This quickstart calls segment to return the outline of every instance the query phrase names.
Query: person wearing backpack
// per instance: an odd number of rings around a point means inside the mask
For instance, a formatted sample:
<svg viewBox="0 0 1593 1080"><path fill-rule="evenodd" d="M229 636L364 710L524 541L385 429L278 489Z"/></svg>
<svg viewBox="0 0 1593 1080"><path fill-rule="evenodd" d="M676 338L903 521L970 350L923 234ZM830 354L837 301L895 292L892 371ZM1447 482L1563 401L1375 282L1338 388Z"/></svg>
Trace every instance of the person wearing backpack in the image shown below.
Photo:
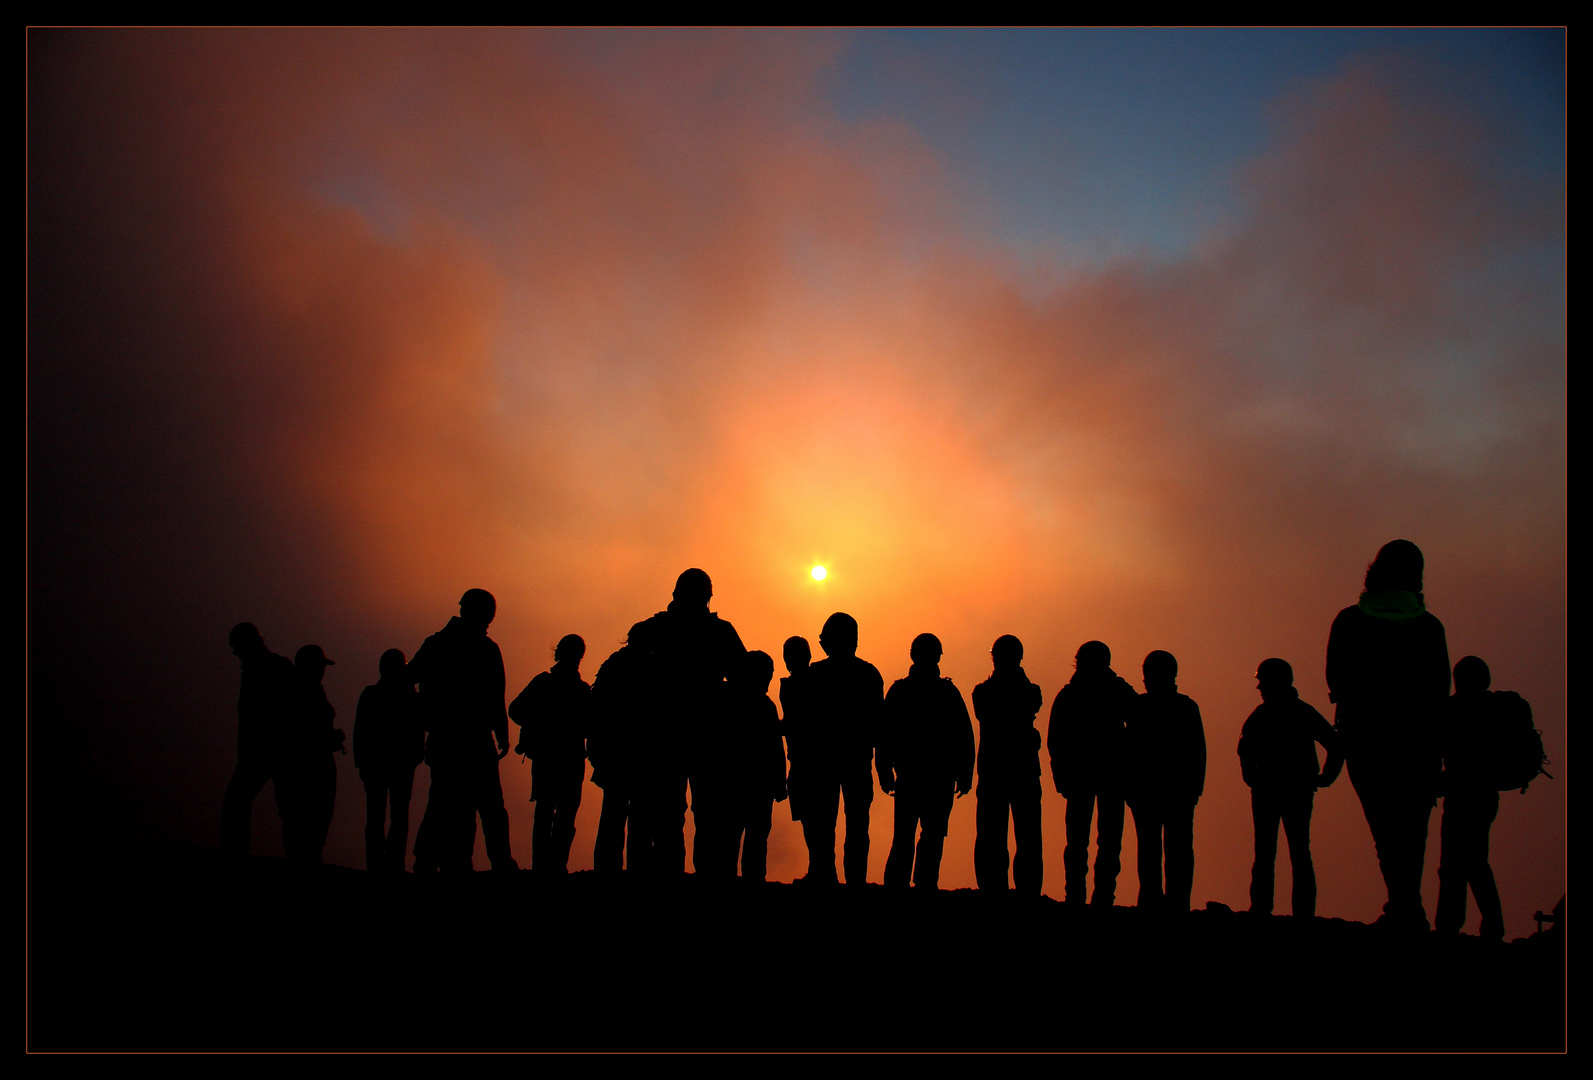
<svg viewBox="0 0 1593 1080"><path fill-rule="evenodd" d="M1435 921L1438 932L1458 936L1465 922L1468 888L1475 897L1481 917L1479 936L1485 940L1503 940L1504 928L1500 899L1489 861L1489 834L1499 808L1499 790L1523 787L1539 772L1542 760L1541 742L1532 726L1530 706L1514 692L1490 692L1491 674L1485 662L1476 656L1465 656L1454 667L1455 694L1448 699L1442 730L1444 803L1440 829L1439 895Z"/></svg>
<svg viewBox="0 0 1593 1080"><path fill-rule="evenodd" d="M586 773L586 741L590 710L590 685L581 677L579 668L586 649L584 638L570 633L557 642L552 669L536 675L509 707L508 714L522 729L515 750L532 761L532 799L536 804L532 842L532 871L547 878L566 875Z"/></svg>

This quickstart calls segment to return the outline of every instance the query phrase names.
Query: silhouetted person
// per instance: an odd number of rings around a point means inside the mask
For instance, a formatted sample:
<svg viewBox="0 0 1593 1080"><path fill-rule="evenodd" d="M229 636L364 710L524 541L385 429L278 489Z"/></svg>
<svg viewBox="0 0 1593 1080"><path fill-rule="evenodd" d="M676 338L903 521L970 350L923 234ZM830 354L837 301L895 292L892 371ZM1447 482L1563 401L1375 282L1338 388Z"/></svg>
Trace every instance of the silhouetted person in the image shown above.
<svg viewBox="0 0 1593 1080"><path fill-rule="evenodd" d="M868 879L869 813L874 791L873 761L885 691L879 670L857 657L858 623L849 615L837 612L825 622L819 642L827 658L811 665L807 674L812 711L803 726L799 747L804 806L799 810L810 861L804 882L822 885L835 883L835 826L843 795L846 825L843 864L846 883L861 886Z"/></svg>
<svg viewBox="0 0 1593 1080"><path fill-rule="evenodd" d="M367 818L365 838L367 868L372 872L402 873L407 849L409 813L415 771L424 756L425 734L419 699L407 671L406 657L399 649L389 649L380 657L378 682L365 688L358 702L353 739L354 762L366 794ZM391 805L391 826L386 824Z"/></svg>
<svg viewBox="0 0 1593 1080"><path fill-rule="evenodd" d="M1104 643L1090 640L1080 647L1075 657L1075 674L1056 696L1051 713L1047 741L1054 784L1067 801L1064 864L1066 886L1065 903L1084 903L1088 869L1088 852L1091 821L1098 815L1093 905L1110 908L1114 905L1116 879L1119 872L1124 809L1123 759L1125 751L1125 722L1139 695L1110 668L1110 651Z"/></svg>
<svg viewBox="0 0 1593 1080"><path fill-rule="evenodd" d="M787 639L783 647L783 660L789 675L780 679L779 693L783 732L789 764L788 788L790 800L789 807L793 821L801 821L806 794L803 788L802 747L804 726L810 722L812 706L809 674L812 658L810 645L805 638L794 636Z"/></svg>
<svg viewBox="0 0 1593 1080"><path fill-rule="evenodd" d="M1518 695L1490 692L1491 674L1485 662L1474 655L1462 658L1454 668L1454 695L1448 700L1442 727L1443 772L1442 785L1444 800L1440 836L1439 895L1434 924L1440 932L1458 935L1465 923L1468 888L1475 897L1481 916L1480 937L1489 940L1503 939L1504 927L1501 903L1489 861L1489 835L1499 807L1499 760L1504 752L1512 713L1527 708Z"/></svg>
<svg viewBox="0 0 1593 1080"><path fill-rule="evenodd" d="M739 854L742 881L749 883L763 882L767 876L767 849L774 803L786 799L786 760L777 711L767 692L773 676L773 661L765 652L748 652L727 690L728 703L699 753L692 781L694 819L696 823L695 864L698 873L726 880L735 879Z"/></svg>
<svg viewBox="0 0 1593 1080"><path fill-rule="evenodd" d="M974 712L980 727L977 763L978 775L974 864L979 889L1001 891L1008 889L1008 819L1010 811L1016 851L1011 861L1013 881L1018 892L1039 896L1043 879L1040 748L1043 742L1034 722L1043 702L1041 689L1029 680L1022 667L1023 645L1014 635L1004 635L995 642L991 651L994 670L990 678L975 687L972 693Z"/></svg>
<svg viewBox="0 0 1593 1080"><path fill-rule="evenodd" d="M1423 555L1414 543L1399 539L1384 545L1367 571L1359 604L1342 610L1332 624L1327 650L1326 677L1350 777L1372 833L1389 898L1379 923L1397 929L1426 930L1428 925L1421 895L1421 883L1430 814L1439 790L1442 763L1436 727L1449 692L1450 672L1444 627L1425 607L1423 595Z"/></svg>
<svg viewBox="0 0 1593 1080"><path fill-rule="evenodd" d="M1139 908L1185 912L1190 908L1194 864L1193 821L1195 807L1203 792L1207 757L1203 726L1198 704L1177 690L1177 660L1171 653L1159 649L1146 656L1142 669L1145 690L1127 717L1126 795L1134 820L1138 846ZM1162 860L1164 847L1166 864L1164 889Z"/></svg>
<svg viewBox="0 0 1593 1080"><path fill-rule="evenodd" d="M336 768L332 754L344 750L345 733L333 726L335 711L326 696L323 684L325 669L333 664L320 647L312 644L299 649L294 660L296 679L293 704L277 782L284 801L284 846L289 859L300 864L321 864L335 804Z"/></svg>
<svg viewBox="0 0 1593 1080"><path fill-rule="evenodd" d="M945 838L954 801L972 789L976 745L965 701L951 679L940 676L941 641L927 632L915 638L910 648L911 665L908 677L896 681L885 696L884 719L876 760L882 789L895 797L893 844L885 868L884 884L889 888L937 889Z"/></svg>
<svg viewBox="0 0 1593 1080"><path fill-rule="evenodd" d="M239 719L238 760L226 791L222 811L222 847L227 853L240 857L248 855L252 802L280 767L282 746L289 723L297 676L291 661L268 650L255 624L242 622L231 629L228 643L242 666L238 711ZM278 787L275 797L281 814L282 790Z"/></svg>
<svg viewBox="0 0 1593 1080"><path fill-rule="evenodd" d="M504 701L506 680L501 652L486 632L496 613L496 599L484 589L470 589L460 599L460 614L424 642L409 665L409 674L418 684L427 729L426 760L431 772L431 788L415 851L417 869L471 870L476 816L480 815L487 853L494 871L518 870L511 853L507 813L504 806L498 763L509 751L508 724Z"/></svg>
<svg viewBox="0 0 1593 1080"><path fill-rule="evenodd" d="M586 649L584 639L573 634L563 637L555 648L553 668L534 677L509 708L509 715L522 728L516 750L532 761L531 800L536 803L532 842L532 871L540 874L565 875L585 780L586 738L590 709L590 687L578 671Z"/></svg>
<svg viewBox="0 0 1593 1080"><path fill-rule="evenodd" d="M642 868L657 874L679 874L685 870L684 818L693 751L700 745L704 728L716 725L725 706L725 680L737 671L747 651L732 624L708 609L713 588L708 573L693 567L679 576L668 608L632 628L627 643L637 649L652 686L651 714L637 728L637 762L643 766L636 775L630 819L632 865L641 853Z"/></svg>
<svg viewBox="0 0 1593 1080"><path fill-rule="evenodd" d="M1242 776L1251 789L1255 847L1250 894L1252 913L1272 914L1277 837L1280 819L1288 842L1293 879L1292 912L1296 918L1312 918L1315 913L1317 888L1310 848L1310 824L1316 789L1332 785L1344 763L1337 733L1314 707L1301 700L1293 684L1293 668L1283 659L1270 658L1260 663L1255 677L1263 702L1245 722L1238 746ZM1319 768L1316 748L1319 743L1327 753L1326 764Z"/></svg>
<svg viewBox="0 0 1593 1080"><path fill-rule="evenodd" d="M636 777L645 764L640 759L638 728L647 722L647 713L652 707L650 680L640 648L627 643L601 664L593 680L587 750L593 769L592 782L604 792L594 850L594 868L601 873L619 873L626 864L627 827L630 822ZM631 866L635 868L642 840L632 829Z"/></svg>

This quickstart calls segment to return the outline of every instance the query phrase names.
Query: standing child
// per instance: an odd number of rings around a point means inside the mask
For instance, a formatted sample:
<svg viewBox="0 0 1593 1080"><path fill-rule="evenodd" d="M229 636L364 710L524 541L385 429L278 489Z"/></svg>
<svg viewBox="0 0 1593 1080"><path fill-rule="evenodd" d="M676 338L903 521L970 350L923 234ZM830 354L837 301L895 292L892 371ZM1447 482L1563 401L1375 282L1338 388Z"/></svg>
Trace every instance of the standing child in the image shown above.
<svg viewBox="0 0 1593 1080"><path fill-rule="evenodd" d="M743 881L754 884L766 880L768 838L771 830L773 803L786 799L786 762L778 713L767 693L774 673L772 657L761 651L748 652L728 684L719 721L698 756L699 770L693 777L693 815L698 824L695 865L699 873L724 881L735 879L738 857Z"/></svg>
<svg viewBox="0 0 1593 1080"><path fill-rule="evenodd" d="M1336 732L1314 707L1301 700L1293 684L1292 667L1283 659L1271 658L1260 663L1256 676L1263 702L1244 723L1238 748L1243 778L1251 788L1255 843L1250 912L1271 915L1274 897L1274 868L1280 818L1288 841L1293 878L1292 910L1295 917L1315 916L1316 883L1310 851L1310 823L1316 789L1333 784L1344 763ZM1319 770L1316 743L1327 751L1327 763Z"/></svg>

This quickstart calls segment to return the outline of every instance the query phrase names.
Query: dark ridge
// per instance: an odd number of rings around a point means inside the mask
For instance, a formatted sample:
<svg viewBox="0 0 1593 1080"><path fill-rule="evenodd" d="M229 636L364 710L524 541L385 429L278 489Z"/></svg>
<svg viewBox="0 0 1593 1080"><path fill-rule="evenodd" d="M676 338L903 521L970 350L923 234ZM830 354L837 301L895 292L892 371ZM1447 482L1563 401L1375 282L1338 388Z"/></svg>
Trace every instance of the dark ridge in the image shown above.
<svg viewBox="0 0 1593 1080"><path fill-rule="evenodd" d="M90 867L34 867L29 883L27 1039L30 1051L214 1050L481 1051L1564 1051L1564 928L1507 944L1391 932L1338 919L1256 918L1215 906L1169 920L1129 909L1074 908L1012 892L888 892L881 887L719 884L685 877L668 886L587 872L551 879L520 871L380 877L336 866L305 870L271 858L231 862L215 851L141 847Z"/></svg>

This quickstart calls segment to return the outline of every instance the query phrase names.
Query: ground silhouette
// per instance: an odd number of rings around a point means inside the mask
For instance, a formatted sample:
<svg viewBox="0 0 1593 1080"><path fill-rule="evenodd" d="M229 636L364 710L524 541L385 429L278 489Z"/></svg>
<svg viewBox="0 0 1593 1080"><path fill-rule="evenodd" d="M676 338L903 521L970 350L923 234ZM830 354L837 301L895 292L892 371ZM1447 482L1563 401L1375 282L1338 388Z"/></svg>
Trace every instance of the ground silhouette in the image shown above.
<svg viewBox="0 0 1593 1080"><path fill-rule="evenodd" d="M1561 1050L1565 1047L1563 930L1504 945L1428 934L1404 939L1355 922L1258 918L1213 907L1173 920L1144 917L1133 908L1074 908L1013 892L892 893L879 886L828 889L778 884L727 890L689 876L666 886L643 879L583 872L551 880L527 872L388 876L329 866L306 872L277 859L226 860L219 851L140 847L114 854L92 866L34 862L29 880L27 1039L30 1050L420 1050L463 1051L754 1050L766 1051ZM879 948L883 941L927 943L923 949ZM910 986L935 987L933 994L902 994Z"/></svg>

